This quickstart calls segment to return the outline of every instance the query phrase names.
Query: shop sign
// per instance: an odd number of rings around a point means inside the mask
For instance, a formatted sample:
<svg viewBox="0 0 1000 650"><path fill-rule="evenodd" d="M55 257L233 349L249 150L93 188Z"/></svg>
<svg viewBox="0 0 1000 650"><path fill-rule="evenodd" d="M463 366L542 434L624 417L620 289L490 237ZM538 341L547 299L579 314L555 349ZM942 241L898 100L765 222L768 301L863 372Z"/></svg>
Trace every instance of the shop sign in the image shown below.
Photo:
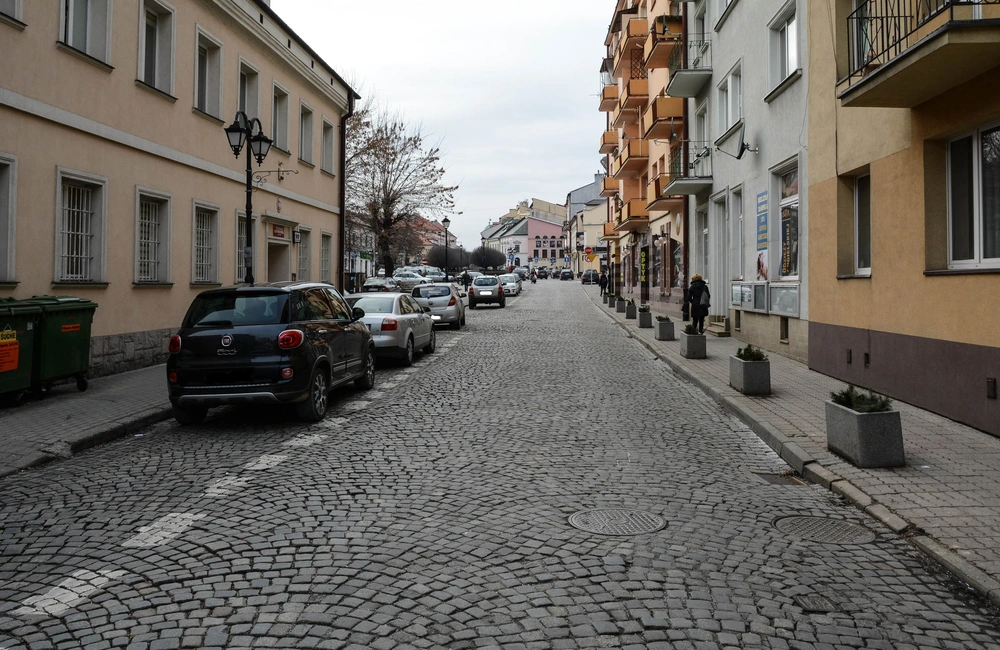
<svg viewBox="0 0 1000 650"><path fill-rule="evenodd" d="M280 225L272 224L272 235L277 238L285 238L285 230L284 226Z"/></svg>

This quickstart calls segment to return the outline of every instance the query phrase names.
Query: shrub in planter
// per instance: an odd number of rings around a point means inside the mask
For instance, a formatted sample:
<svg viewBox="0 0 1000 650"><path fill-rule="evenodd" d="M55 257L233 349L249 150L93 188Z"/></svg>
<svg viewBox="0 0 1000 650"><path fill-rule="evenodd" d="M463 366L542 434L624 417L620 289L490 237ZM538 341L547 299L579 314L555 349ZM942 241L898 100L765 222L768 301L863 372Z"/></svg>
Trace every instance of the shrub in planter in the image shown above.
<svg viewBox="0 0 1000 650"><path fill-rule="evenodd" d="M674 329L674 323L668 316L658 315L656 318L654 337L656 340L669 341L675 340Z"/></svg>
<svg viewBox="0 0 1000 650"><path fill-rule="evenodd" d="M652 315L650 311L650 307L647 303L638 307L638 326L641 328L652 328Z"/></svg>
<svg viewBox="0 0 1000 650"><path fill-rule="evenodd" d="M635 319L637 312L636 305L634 299L628 299L626 306L626 311L625 311L627 319Z"/></svg>
<svg viewBox="0 0 1000 650"><path fill-rule="evenodd" d="M761 349L749 344L745 347L739 348L736 354L730 357L730 386L746 395L768 395L771 391L769 362L768 358Z"/></svg>
<svg viewBox="0 0 1000 650"><path fill-rule="evenodd" d="M706 336L703 334L699 334L697 329L693 325L689 324L684 329L680 336L680 352L683 357L691 359L703 359L707 357L707 351Z"/></svg>
<svg viewBox="0 0 1000 650"><path fill-rule="evenodd" d="M627 302L620 296L616 298L616 313L625 313L627 304Z"/></svg>
<svg viewBox="0 0 1000 650"><path fill-rule="evenodd" d="M870 391L866 394L858 391L852 384L845 389L831 394L831 400L826 402L826 424L828 448L858 467L864 468L881 467L896 467L905 465L900 416L898 410L891 409L891 399Z"/></svg>

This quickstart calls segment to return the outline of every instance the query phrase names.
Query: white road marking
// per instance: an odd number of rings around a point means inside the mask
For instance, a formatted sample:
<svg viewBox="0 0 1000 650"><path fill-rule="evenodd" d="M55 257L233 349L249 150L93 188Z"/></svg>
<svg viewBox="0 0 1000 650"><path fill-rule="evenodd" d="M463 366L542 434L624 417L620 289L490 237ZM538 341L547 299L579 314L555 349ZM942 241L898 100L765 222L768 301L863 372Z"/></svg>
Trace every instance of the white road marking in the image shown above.
<svg viewBox="0 0 1000 650"><path fill-rule="evenodd" d="M204 496L211 497L227 496L235 491L243 488L253 480L249 477L241 477L235 476L233 477L225 477L211 484L205 491Z"/></svg>
<svg viewBox="0 0 1000 650"><path fill-rule="evenodd" d="M328 436L323 434L301 434L283 443L283 446L292 447L307 447L322 442L328 438Z"/></svg>
<svg viewBox="0 0 1000 650"><path fill-rule="evenodd" d="M24 605L13 612L16 616L39 615L46 615L58 617L102 588L105 584L125 574L124 570L112 571L103 570L96 573L86 570L79 570L72 573L70 578L64 580L44 594L32 597L24 601Z"/></svg>
<svg viewBox="0 0 1000 650"><path fill-rule="evenodd" d="M124 542L122 546L135 548L139 547L146 548L160 545L170 541L184 532L197 521L205 517L205 514L178 513L170 513L147 526L138 528L140 532Z"/></svg>
<svg viewBox="0 0 1000 650"><path fill-rule="evenodd" d="M368 407L371 403L370 401L362 400L353 401L344 403L341 407L344 410L353 412L362 410Z"/></svg>
<svg viewBox="0 0 1000 650"><path fill-rule="evenodd" d="M270 469L277 466L289 457L285 455L263 455L257 459L248 463L244 467L244 469L250 471L263 470Z"/></svg>

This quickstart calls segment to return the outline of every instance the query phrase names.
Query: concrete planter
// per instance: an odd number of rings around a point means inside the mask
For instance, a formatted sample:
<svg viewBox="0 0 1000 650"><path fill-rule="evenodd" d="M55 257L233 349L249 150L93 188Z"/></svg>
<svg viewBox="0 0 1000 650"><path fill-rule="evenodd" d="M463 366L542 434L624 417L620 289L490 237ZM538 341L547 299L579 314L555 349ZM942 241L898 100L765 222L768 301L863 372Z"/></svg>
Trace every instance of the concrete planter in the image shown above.
<svg viewBox="0 0 1000 650"><path fill-rule="evenodd" d="M655 324L654 338L657 340L666 341L671 341L675 340L674 327L674 321L656 321Z"/></svg>
<svg viewBox="0 0 1000 650"><path fill-rule="evenodd" d="M730 386L746 395L767 395L771 394L770 369L769 361L745 361L734 355L730 357Z"/></svg>
<svg viewBox="0 0 1000 650"><path fill-rule="evenodd" d="M683 357L691 359L702 359L707 358L707 351L706 336L702 334L692 335L681 332L679 336L680 344L680 352Z"/></svg>
<svg viewBox="0 0 1000 650"><path fill-rule="evenodd" d="M602 301L604 304L608 304L611 298L611 297L607 295L603 295L605 296L602 296Z"/></svg>
<svg viewBox="0 0 1000 650"><path fill-rule="evenodd" d="M637 309L636 305L632 304L626 303L626 308L625 313L627 319L636 319Z"/></svg>
<svg viewBox="0 0 1000 650"><path fill-rule="evenodd" d="M627 304L625 300L620 299L616 301L616 313L625 313Z"/></svg>
<svg viewBox="0 0 1000 650"><path fill-rule="evenodd" d="M652 316L651 312L638 312L638 326L641 328L652 328Z"/></svg>
<svg viewBox="0 0 1000 650"><path fill-rule="evenodd" d="M826 420L828 449L860 468L889 467L897 467L905 465L900 416L899 412L895 410L872 413L861 413L826 400Z"/></svg>

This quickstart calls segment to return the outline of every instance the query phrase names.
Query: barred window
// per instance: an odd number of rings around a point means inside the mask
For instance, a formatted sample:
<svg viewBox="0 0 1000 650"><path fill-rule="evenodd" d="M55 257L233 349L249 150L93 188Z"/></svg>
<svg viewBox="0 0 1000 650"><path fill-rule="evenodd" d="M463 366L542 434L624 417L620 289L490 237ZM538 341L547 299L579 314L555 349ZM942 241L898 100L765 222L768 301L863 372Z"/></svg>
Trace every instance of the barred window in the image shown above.
<svg viewBox="0 0 1000 650"><path fill-rule="evenodd" d="M158 267L160 216L160 203L143 198L140 202L139 235L139 263L138 282L154 282L159 280Z"/></svg>
<svg viewBox="0 0 1000 650"><path fill-rule="evenodd" d="M321 279L323 282L332 283L332 236L328 235L322 235L321 240Z"/></svg>
<svg viewBox="0 0 1000 650"><path fill-rule="evenodd" d="M195 283L212 283L216 282L214 245L215 237L215 224L216 212L203 208L196 208L195 212L194 251L194 273L193 277Z"/></svg>
<svg viewBox="0 0 1000 650"><path fill-rule="evenodd" d="M239 213L237 216L237 231L235 271L235 282L238 284L244 281L246 274L245 249L246 247L246 222L245 213ZM251 261L252 272L256 276L255 256ZM251 225L252 229L257 220L252 218Z"/></svg>
<svg viewBox="0 0 1000 650"><path fill-rule="evenodd" d="M92 250L94 218L94 187L65 182L63 186L63 196L60 256L61 263L59 277L59 281L93 281L92 267L93 257Z"/></svg>
<svg viewBox="0 0 1000 650"><path fill-rule="evenodd" d="M311 281L310 231L300 230L300 242L298 245L298 273L297 278L301 281Z"/></svg>

